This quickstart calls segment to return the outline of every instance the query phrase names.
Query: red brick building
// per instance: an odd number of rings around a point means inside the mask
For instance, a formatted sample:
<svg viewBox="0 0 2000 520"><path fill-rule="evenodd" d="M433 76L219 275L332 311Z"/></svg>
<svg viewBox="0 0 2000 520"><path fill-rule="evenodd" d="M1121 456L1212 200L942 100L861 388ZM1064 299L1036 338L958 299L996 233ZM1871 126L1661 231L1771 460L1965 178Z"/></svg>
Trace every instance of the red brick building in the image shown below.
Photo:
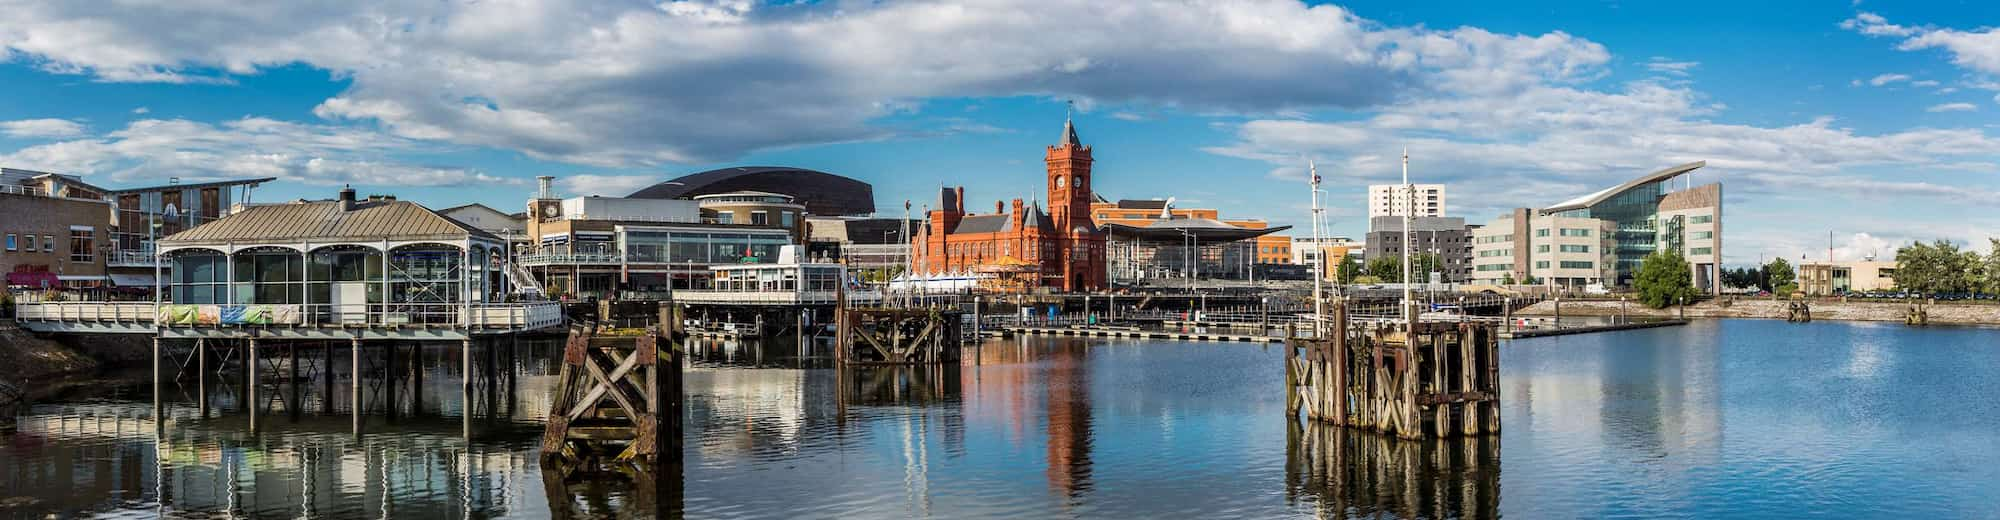
<svg viewBox="0 0 2000 520"><path fill-rule="evenodd" d="M1096 290L1106 288L1105 234L1091 222L1091 147L1081 144L1071 122L1066 120L1061 143L1047 148L1045 158L1049 209L1045 213L1038 203L1024 204L1021 199L1013 199L1011 207L997 201L991 214L971 214L966 207L963 187L943 188L937 205L928 212L928 225L913 237L914 267L924 273L975 273L983 266L997 265L1003 257L1017 259L1036 266L1037 287L1063 291Z"/></svg>

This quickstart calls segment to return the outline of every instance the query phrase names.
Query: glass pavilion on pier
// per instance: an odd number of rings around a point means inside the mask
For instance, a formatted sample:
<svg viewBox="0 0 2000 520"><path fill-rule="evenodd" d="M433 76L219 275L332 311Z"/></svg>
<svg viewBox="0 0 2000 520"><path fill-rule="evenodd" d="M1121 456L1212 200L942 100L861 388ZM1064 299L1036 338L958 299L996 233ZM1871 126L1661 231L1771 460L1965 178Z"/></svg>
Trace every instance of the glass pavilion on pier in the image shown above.
<svg viewBox="0 0 2000 520"><path fill-rule="evenodd" d="M172 266L159 316L162 327L216 325L479 325L488 318L479 312L506 297L506 241L489 233L441 215L415 203L386 198L355 199L352 190L344 190L336 201L308 201L254 206L162 240L158 255Z"/></svg>

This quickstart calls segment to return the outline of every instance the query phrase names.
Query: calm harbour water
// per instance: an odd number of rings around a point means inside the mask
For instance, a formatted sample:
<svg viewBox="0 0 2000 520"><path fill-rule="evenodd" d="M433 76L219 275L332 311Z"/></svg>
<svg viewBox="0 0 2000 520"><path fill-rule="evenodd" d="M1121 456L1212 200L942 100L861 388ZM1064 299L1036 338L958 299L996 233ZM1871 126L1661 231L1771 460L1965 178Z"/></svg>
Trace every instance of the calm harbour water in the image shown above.
<svg viewBox="0 0 2000 520"><path fill-rule="evenodd" d="M552 517L832 518L925 517L1255 518L1313 516L1515 518L2000 518L2000 355L2000 330L1844 323L1724 320L1668 328L1516 341L1502 345L1503 434L1486 441L1403 442L1318 426L1295 426L1284 418L1282 349L1244 344L1055 339L987 343L961 367L863 371L803 368L786 353L727 345L705 345L688 371L684 464L662 472L657 489L617 479L545 484L536 447L552 381L554 345L530 341L497 358L517 374L475 384L472 420L466 420L454 350L430 350L421 380L404 380L395 417L375 408L361 437L351 435L344 381L328 403L315 383L293 397L286 386L269 387L261 434L250 434L239 384L211 388L211 418L200 418L191 387L169 387L171 421L156 433L147 384L107 385L78 397L33 405L0 429L0 516L207 517L228 513L260 517Z"/></svg>

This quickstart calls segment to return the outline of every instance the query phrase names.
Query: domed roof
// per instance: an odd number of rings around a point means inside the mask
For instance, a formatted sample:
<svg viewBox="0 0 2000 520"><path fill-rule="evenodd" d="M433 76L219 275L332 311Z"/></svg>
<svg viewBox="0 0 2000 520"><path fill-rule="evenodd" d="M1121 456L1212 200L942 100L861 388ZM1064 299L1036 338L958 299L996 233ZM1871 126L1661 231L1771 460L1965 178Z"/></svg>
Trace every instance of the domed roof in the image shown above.
<svg viewBox="0 0 2000 520"><path fill-rule="evenodd" d="M658 199L691 199L697 196L743 191L755 191L786 195L803 205L810 214L825 216L846 216L870 214L875 211L871 184L835 174L802 168L773 166L744 166L717 169L688 175L656 184L632 193L629 198Z"/></svg>

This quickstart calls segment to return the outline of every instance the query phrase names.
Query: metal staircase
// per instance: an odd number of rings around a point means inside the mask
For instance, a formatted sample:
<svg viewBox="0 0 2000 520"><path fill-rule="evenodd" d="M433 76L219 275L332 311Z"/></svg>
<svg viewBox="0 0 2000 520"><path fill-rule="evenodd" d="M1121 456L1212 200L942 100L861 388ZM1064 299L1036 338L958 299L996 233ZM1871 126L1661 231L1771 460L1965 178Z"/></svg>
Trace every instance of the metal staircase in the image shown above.
<svg viewBox="0 0 2000 520"><path fill-rule="evenodd" d="M509 283L515 288L515 293L526 294L543 295L547 293L539 282L521 265L509 262L507 266L506 273Z"/></svg>

